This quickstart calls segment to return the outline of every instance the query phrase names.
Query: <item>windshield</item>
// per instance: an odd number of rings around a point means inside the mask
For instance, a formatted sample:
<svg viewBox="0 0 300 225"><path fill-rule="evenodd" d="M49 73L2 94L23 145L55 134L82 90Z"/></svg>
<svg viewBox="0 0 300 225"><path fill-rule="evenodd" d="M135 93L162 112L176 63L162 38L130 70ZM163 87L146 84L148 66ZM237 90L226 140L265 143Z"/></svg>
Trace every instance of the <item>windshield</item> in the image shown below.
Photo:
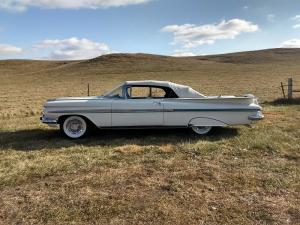
<svg viewBox="0 0 300 225"><path fill-rule="evenodd" d="M105 94L104 93L104 97L111 98L123 98L123 85L121 85L115 88L111 91Z"/></svg>

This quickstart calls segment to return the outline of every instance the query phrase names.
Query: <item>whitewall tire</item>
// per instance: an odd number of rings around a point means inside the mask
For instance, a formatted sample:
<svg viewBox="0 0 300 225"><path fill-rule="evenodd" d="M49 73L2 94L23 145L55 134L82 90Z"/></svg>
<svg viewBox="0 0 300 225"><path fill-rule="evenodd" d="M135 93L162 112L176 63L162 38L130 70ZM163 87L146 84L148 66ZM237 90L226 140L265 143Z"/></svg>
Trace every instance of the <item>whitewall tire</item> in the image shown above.
<svg viewBox="0 0 300 225"><path fill-rule="evenodd" d="M196 134L201 135L205 135L209 133L212 129L212 127L210 126L192 126L192 129Z"/></svg>
<svg viewBox="0 0 300 225"><path fill-rule="evenodd" d="M78 116L70 116L66 118L60 126L61 130L63 133L65 135L70 138L75 139L81 138L82 137L87 133L88 125L87 123L82 117Z"/></svg>

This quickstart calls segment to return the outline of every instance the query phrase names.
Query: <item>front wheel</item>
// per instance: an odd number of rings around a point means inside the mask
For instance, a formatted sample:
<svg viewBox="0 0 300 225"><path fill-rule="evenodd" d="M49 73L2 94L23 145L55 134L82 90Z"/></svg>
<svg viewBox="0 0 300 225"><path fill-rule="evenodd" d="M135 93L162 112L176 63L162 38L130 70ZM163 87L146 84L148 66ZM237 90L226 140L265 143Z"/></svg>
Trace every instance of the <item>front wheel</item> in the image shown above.
<svg viewBox="0 0 300 225"><path fill-rule="evenodd" d="M205 135L209 133L212 129L212 127L210 126L192 126L192 129L196 134L201 135Z"/></svg>
<svg viewBox="0 0 300 225"><path fill-rule="evenodd" d="M61 132L68 137L73 139L77 139L83 137L87 132L88 127L87 123L82 117L78 116L70 116L66 118L60 125Z"/></svg>

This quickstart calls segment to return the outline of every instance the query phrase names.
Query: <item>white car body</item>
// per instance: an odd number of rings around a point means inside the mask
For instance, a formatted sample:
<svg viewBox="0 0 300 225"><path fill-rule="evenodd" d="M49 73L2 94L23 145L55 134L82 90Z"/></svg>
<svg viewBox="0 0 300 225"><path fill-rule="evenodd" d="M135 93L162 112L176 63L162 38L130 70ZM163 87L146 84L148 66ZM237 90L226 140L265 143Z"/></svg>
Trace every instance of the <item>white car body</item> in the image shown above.
<svg viewBox="0 0 300 225"><path fill-rule="evenodd" d="M47 101L44 106L43 114L41 121L51 126L59 124L63 122L62 118L66 118L70 116L79 116L90 122L99 128L136 127L220 127L232 125L248 124L252 122L263 118L261 105L259 106L256 98L252 95L246 95L241 97L229 96L205 96L187 86L179 85L170 82L156 81L128 81L121 85L110 93L104 96L86 97L77 97L59 98ZM152 97L152 94L146 97L133 97L128 93L136 88L149 88L150 94L153 89L166 92L165 96L157 97ZM119 95L112 95L117 91Z"/></svg>

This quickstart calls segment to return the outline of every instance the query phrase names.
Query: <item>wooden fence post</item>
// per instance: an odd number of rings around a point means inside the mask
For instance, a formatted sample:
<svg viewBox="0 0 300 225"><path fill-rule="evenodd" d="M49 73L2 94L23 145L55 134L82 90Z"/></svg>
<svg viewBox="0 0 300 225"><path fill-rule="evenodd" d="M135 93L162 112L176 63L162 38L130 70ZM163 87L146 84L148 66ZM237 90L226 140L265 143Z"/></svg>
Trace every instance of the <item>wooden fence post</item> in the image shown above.
<svg viewBox="0 0 300 225"><path fill-rule="evenodd" d="M288 78L288 99L292 99L293 97L293 82L292 78Z"/></svg>
<svg viewBox="0 0 300 225"><path fill-rule="evenodd" d="M281 83L281 87L284 100L286 98L285 93L284 86L282 82Z"/></svg>
<svg viewBox="0 0 300 225"><path fill-rule="evenodd" d="M87 91L88 96L90 96L90 84L88 82Z"/></svg>

